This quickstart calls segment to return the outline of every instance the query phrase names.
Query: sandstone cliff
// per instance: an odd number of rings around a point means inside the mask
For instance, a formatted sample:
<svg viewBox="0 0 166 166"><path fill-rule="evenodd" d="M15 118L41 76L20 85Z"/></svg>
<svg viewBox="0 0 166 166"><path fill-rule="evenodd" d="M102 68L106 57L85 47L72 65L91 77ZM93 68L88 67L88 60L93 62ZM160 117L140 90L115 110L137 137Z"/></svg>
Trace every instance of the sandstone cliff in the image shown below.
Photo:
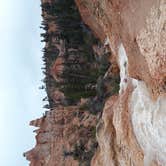
<svg viewBox="0 0 166 166"><path fill-rule="evenodd" d="M85 66L84 71L87 67L92 72L81 73L84 78L94 77L96 81L91 81L83 85L86 87L83 91L92 91L89 95L81 93L81 99L77 94L77 99L69 103L68 97L76 97L70 94L61 91L50 84L50 76L46 84L49 100L51 104L51 110L42 118L30 123L38 127L36 140L37 144L35 148L24 155L31 161L31 166L64 166L81 165L104 166L166 166L166 129L165 125L166 119L166 27L166 2L163 0L112 0L75 0L76 4L79 10L81 17L85 24L74 22L82 25L87 35L92 37L90 39L75 43L77 47L73 47L73 41L82 40L75 38L66 36L60 39L58 45L54 41L53 45L57 48L52 52L55 53L58 48L58 57L52 61L53 65L49 68L47 67L51 60L46 60L47 72L52 75L51 80L55 80L60 82L67 78L62 76L64 71L71 61L76 61ZM50 40L51 32L56 32L62 28L57 22L57 17L53 18L45 11L43 11L44 20L47 20L47 31L50 35L45 48L48 48ZM97 59L100 59L107 54L108 66L102 73L100 69L102 65L97 63ZM93 54L96 58L84 59L80 50L84 50L86 42L86 49ZM51 1L42 1L49 9L59 4L58 0L54 3ZM69 52L74 49L77 56L71 56L65 57L65 52ZM100 74L93 76L91 74L98 69ZM68 5L64 8L67 12L69 4L65 1L60 1ZM69 10L76 8L74 2ZM65 25L64 29L70 29L70 25ZM65 30L61 33L65 34L69 30ZM91 30L85 29L86 24ZM120 82L117 80L120 76ZM77 106L70 106L73 104ZM63 65L67 63L67 66Z"/></svg>
<svg viewBox="0 0 166 166"><path fill-rule="evenodd" d="M166 101L165 95L166 89L166 44L166 31L165 27L166 19L166 3L162 0L155 1L151 0L141 1L127 1L129 0L109 1L106 0L102 1L90 1L78 0L76 1L83 19L99 36L102 40L107 42L119 65L121 78L120 89L118 97L113 97L109 99L105 105L102 118L99 124L99 130L97 134L97 139L99 143L99 147L92 161L92 165L166 165L166 144L165 125L166 105L164 104Z"/></svg>

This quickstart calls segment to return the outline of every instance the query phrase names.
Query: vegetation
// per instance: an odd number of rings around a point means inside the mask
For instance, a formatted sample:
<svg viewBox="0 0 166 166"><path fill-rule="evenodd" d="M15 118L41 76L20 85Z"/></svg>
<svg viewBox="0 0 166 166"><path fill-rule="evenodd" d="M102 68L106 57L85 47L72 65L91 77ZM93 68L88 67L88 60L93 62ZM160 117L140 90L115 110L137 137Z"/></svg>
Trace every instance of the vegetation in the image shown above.
<svg viewBox="0 0 166 166"><path fill-rule="evenodd" d="M57 0L50 2L42 3L42 13L43 19L41 27L45 32L41 34L42 39L41 41L47 44L43 50L43 58L44 66L42 69L45 76L43 80L44 86L38 87L41 89L45 89L47 93L47 97L44 98L43 101L48 101L49 104L44 105L44 108L49 109L53 108L57 106L56 102L53 100L51 95L53 91L57 89L64 93L66 100L64 103L67 105L74 105L78 103L81 98L87 98L87 102L80 106L80 110L84 110L88 111L93 114L96 114L102 111L106 98L118 92L119 90L119 77L111 78L104 76L110 65L109 60L110 53L104 53L97 59L93 50L93 45L101 44L94 36L87 26L82 22L80 15L76 6L74 0ZM90 149L86 149L85 144L80 141L79 144L74 144L74 150L70 152L64 152L64 156L73 156L74 159L79 161L85 166L90 166L90 161L97 147L96 140ZM63 59L63 62L61 62L63 66L63 71L60 75L60 80L55 80L51 74L50 70L51 70L57 59L60 55ZM88 130L91 138L95 140L96 129L93 127ZM54 24L56 28L55 30L51 30L51 24ZM64 52L62 54L60 49ZM109 83L111 86L107 86Z"/></svg>
<svg viewBox="0 0 166 166"><path fill-rule="evenodd" d="M92 46L96 39L86 25L83 24L79 13L77 8L76 8L74 0L67 0L69 1L61 0L57 1L53 1L51 4L47 2L41 5L43 13L46 13L46 16L43 14L44 20L42 23L43 27L40 27L47 31L40 36L44 38L42 41L47 43L47 47L43 49L44 54L43 58L44 64L46 67L43 73L47 74L45 80L44 78L44 83L46 83L46 92L47 90L50 106L50 107L54 107L55 105L51 99L51 97L49 93L49 89L55 88L59 88L64 94L68 100L68 104L76 104L80 98L87 98L96 96L96 82L99 75L100 74L98 70L93 51ZM64 68L63 74L61 76L61 82L56 84L56 82L49 73L49 71L56 59L59 55L59 51L56 44L60 44L60 40L65 42L65 51L63 56L65 60L63 64ZM51 32L48 31L50 22L54 22L54 24L58 27L58 30ZM56 38L56 42L51 42ZM73 51L69 50L73 49Z"/></svg>
<svg viewBox="0 0 166 166"><path fill-rule="evenodd" d="M74 146L74 150L69 152L65 151L64 150L63 156L64 154L64 157L72 156L74 159L75 160L79 161L79 165L82 166L90 166L91 160L96 150L98 145L97 142L94 142L91 146L89 150L86 148L84 143L80 141L77 145L77 142Z"/></svg>

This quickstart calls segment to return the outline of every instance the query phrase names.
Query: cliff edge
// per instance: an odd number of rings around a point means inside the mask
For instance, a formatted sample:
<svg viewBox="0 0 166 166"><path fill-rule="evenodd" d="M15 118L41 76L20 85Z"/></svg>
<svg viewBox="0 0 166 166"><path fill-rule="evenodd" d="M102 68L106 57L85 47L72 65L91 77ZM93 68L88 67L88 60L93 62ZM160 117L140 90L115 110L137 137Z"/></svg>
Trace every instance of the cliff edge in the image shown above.
<svg viewBox="0 0 166 166"><path fill-rule="evenodd" d="M31 161L31 166L75 166L79 165L86 166L90 165L95 166L166 166L166 129L165 125L166 121L166 4L165 0L94 0L77 0L73 1L57 0L42 0L42 10L43 22L46 32L43 36L46 43L44 50L46 79L45 81L49 104L49 111L40 119L31 122L32 125L39 127L36 138L37 143L35 148L24 154L27 159Z"/></svg>

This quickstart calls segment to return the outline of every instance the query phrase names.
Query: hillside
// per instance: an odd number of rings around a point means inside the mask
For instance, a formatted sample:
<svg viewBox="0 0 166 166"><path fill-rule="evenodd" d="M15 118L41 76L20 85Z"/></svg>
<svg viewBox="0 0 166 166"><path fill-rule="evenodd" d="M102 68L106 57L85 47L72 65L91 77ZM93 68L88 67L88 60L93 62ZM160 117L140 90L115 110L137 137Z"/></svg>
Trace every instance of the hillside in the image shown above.
<svg viewBox="0 0 166 166"><path fill-rule="evenodd" d="M43 21L41 27L45 32L41 34L42 40L45 44L43 51L43 56L44 68L42 69L45 76L41 89L46 89L47 95L43 100L49 102L43 107L48 110L41 118L31 121L29 124L39 128L36 131L36 146L31 150L23 154L31 162L29 166L140 166L166 166L166 134L165 130L166 104L166 29L166 5L164 0L135 0L131 1L127 0L64 0L42 0L41 5Z"/></svg>

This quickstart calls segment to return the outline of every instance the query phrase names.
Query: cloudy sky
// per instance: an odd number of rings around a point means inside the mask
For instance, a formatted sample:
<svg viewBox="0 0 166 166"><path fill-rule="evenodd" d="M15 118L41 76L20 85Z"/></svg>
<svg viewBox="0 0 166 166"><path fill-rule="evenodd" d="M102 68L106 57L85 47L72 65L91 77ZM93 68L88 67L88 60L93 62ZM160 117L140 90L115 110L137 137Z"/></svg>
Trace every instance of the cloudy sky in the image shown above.
<svg viewBox="0 0 166 166"><path fill-rule="evenodd" d="M43 78L41 70L42 64L41 58L42 54L41 52L42 46L40 42L40 25L41 21L40 12L40 0L0 0L0 71L0 166L28 166L28 162L24 159L22 153L34 146L34 136L33 132L34 128L28 126L30 120L34 119L41 116L43 111L42 106L43 106L42 99L46 94L37 88L42 85L41 79Z"/></svg>

